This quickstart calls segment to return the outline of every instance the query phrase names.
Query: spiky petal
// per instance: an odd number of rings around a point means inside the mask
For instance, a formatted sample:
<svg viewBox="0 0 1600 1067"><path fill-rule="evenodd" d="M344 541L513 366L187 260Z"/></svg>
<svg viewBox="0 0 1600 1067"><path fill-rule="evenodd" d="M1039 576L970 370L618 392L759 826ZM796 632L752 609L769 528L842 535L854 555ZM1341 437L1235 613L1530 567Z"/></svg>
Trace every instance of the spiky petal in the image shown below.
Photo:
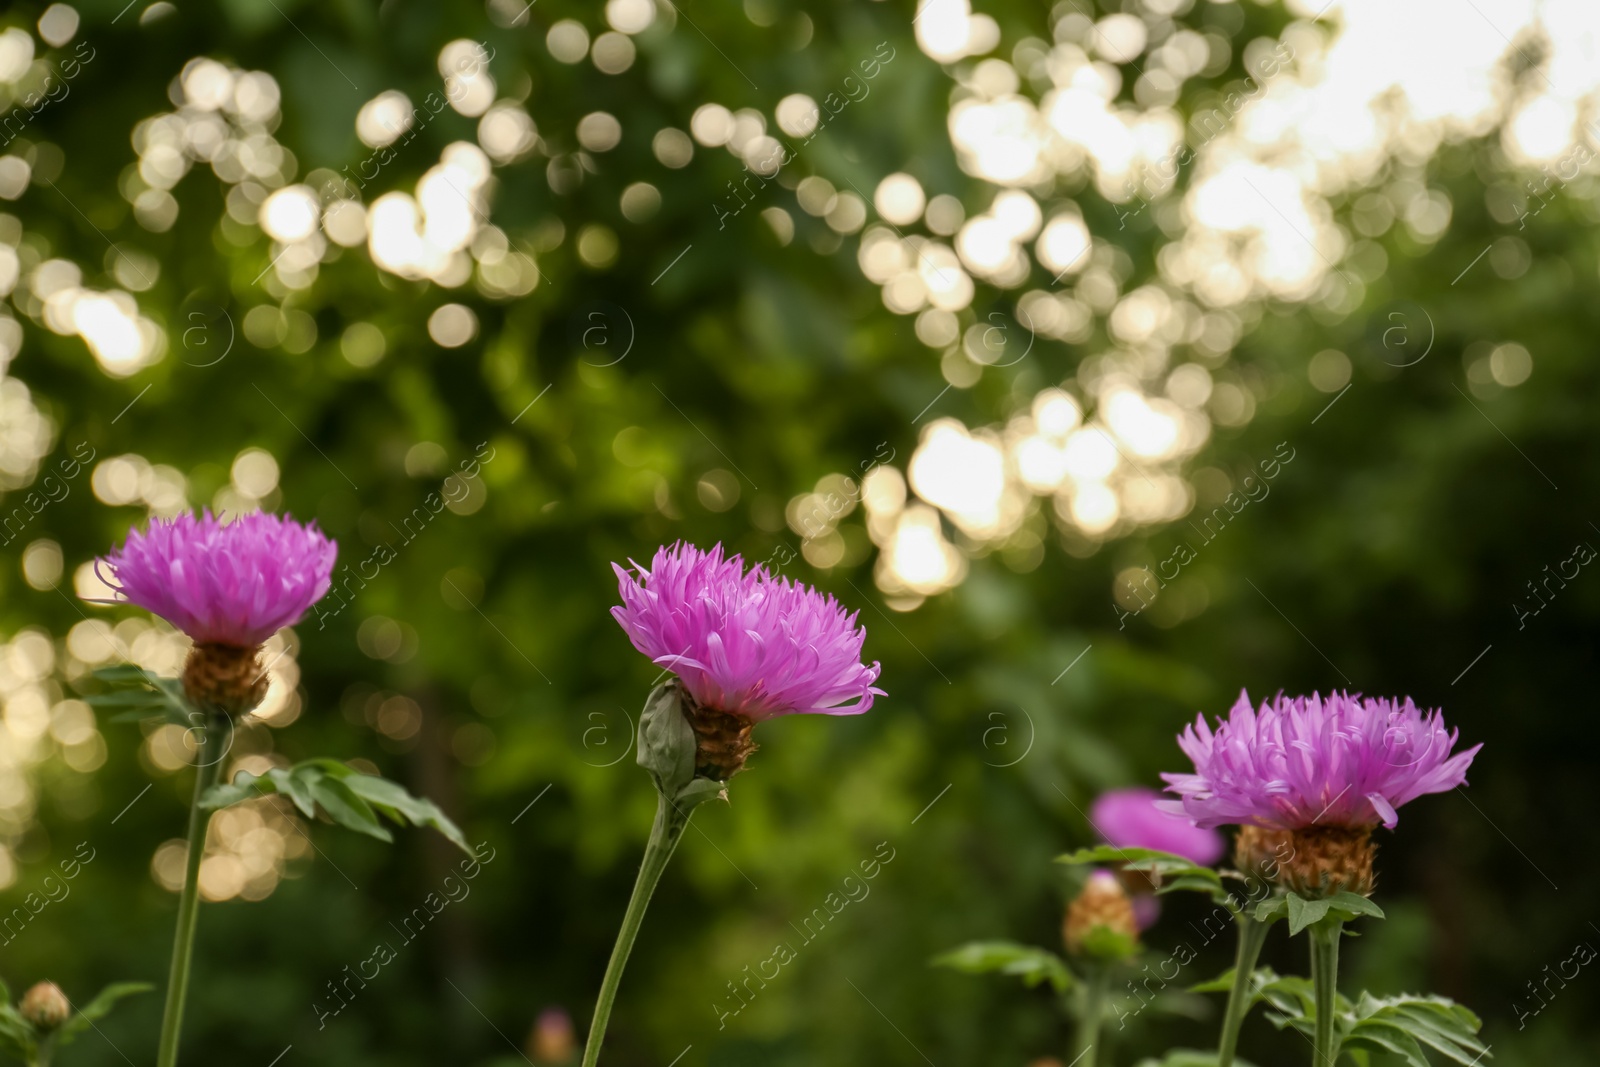
<svg viewBox="0 0 1600 1067"><path fill-rule="evenodd" d="M1465 782L1466 772L1481 745L1451 756L1459 731L1447 731L1438 709L1422 712L1411 699L1393 700L1339 692L1290 698L1282 694L1253 711L1247 694L1242 692L1228 719L1213 729L1200 717L1179 736L1179 745L1194 763L1195 774L1163 774L1169 790L1181 799L1161 802L1167 810L1186 815L1202 828L1233 824L1292 830L1313 826L1396 826L1399 807L1420 796L1449 790Z"/></svg>
<svg viewBox="0 0 1600 1067"><path fill-rule="evenodd" d="M96 561L96 573L126 601L162 617L200 644L216 644L252 650L281 628L295 624L328 591L338 546L312 524L302 525L291 518L255 512L223 524L207 510L199 518L187 513L170 520L153 520L145 532L131 531L124 545Z"/></svg>
<svg viewBox="0 0 1600 1067"><path fill-rule="evenodd" d="M867 711L882 690L874 686L881 667L860 662L866 630L832 598L791 580L772 576L759 565L746 569L740 556L724 557L720 544L708 552L682 542L658 550L648 568L635 564L632 573L615 564L622 604L611 611L635 647L659 666L673 672L694 700L708 708L755 721L793 713L858 714Z"/></svg>
<svg viewBox="0 0 1600 1067"><path fill-rule="evenodd" d="M1160 794L1153 789L1134 787L1104 792L1093 802L1089 814L1091 825L1109 844L1124 848L1148 848L1179 855L1201 866L1209 866L1221 857L1225 849L1225 841L1214 830L1198 827L1185 815L1172 813L1158 806L1161 802Z"/></svg>

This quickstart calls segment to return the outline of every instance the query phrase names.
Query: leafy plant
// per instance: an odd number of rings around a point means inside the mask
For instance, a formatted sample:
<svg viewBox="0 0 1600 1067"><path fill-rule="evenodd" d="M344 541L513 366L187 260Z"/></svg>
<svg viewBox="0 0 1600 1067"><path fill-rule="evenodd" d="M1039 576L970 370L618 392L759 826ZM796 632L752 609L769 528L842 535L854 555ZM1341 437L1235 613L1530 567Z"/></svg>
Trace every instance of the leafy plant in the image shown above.
<svg viewBox="0 0 1600 1067"><path fill-rule="evenodd" d="M1019 977L1027 987L1034 988L1047 982L1060 994L1073 987L1076 980L1061 957L1045 949L1004 940L971 942L935 957L931 964L971 974L995 973Z"/></svg>
<svg viewBox="0 0 1600 1067"><path fill-rule="evenodd" d="M152 990L152 984L140 982L121 982L108 985L82 1006L75 1009L56 986L47 982L34 986L18 1003L12 1004L9 988L0 980L0 1048L32 1067L48 1067L57 1048L68 1044L108 1015L123 998Z"/></svg>
<svg viewBox="0 0 1600 1067"><path fill-rule="evenodd" d="M253 797L276 794L285 795L307 818L315 818L319 812L343 827L392 844L393 834L380 822L379 814L399 825L433 827L468 854L475 855L459 828L431 801L413 796L398 784L378 776L363 773L338 760L317 757L286 768L274 768L259 776L240 771L233 782L214 786L202 796L201 807L213 812Z"/></svg>

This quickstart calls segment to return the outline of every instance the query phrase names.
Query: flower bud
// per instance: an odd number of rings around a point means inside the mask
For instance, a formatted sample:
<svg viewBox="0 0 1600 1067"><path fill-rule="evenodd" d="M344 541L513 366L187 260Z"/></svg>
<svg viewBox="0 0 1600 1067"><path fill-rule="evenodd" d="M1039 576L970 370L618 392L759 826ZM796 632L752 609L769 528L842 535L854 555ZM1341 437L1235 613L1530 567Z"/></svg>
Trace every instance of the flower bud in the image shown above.
<svg viewBox="0 0 1600 1067"><path fill-rule="evenodd" d="M52 982L44 981L35 985L26 992L19 1005L20 1013L26 1021L40 1031L53 1031L65 1023L72 1012L70 1003L60 988Z"/></svg>
<svg viewBox="0 0 1600 1067"><path fill-rule="evenodd" d="M1068 907L1063 924L1063 941L1070 954L1118 958L1126 956L1137 941L1138 927L1132 902L1114 873L1104 870L1096 870L1090 876L1084 888Z"/></svg>

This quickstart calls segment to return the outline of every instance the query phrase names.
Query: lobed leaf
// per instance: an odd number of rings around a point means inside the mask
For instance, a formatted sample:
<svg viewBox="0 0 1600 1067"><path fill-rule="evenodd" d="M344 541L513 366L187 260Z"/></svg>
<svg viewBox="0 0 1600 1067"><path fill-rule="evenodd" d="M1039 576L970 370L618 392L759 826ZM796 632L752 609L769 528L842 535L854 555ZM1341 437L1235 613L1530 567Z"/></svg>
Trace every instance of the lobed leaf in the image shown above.
<svg viewBox="0 0 1600 1067"><path fill-rule="evenodd" d="M1209 895L1218 903L1233 904L1233 897L1223 886L1221 876L1213 869L1197 865L1187 858L1159 850L1104 844L1082 849L1057 857L1057 862L1074 865L1091 865L1117 867L1151 874L1160 883L1156 892L1162 894L1177 891L1193 891Z"/></svg>
<svg viewBox="0 0 1600 1067"><path fill-rule="evenodd" d="M433 801L413 796L397 783L358 771L340 761L318 757L287 768L273 768L260 777L243 771L232 782L209 789L200 803L208 810L217 810L253 797L277 793L285 796L310 819L320 811L339 826L392 844L393 836L382 819L398 824L433 828L470 855L476 855L460 830Z"/></svg>
<svg viewBox="0 0 1600 1067"><path fill-rule="evenodd" d="M1048 981L1057 992L1064 992L1074 985L1073 975L1062 958L1045 949L1002 940L971 942L934 958L930 963L971 974L998 973L1020 977L1026 986L1033 988Z"/></svg>
<svg viewBox="0 0 1600 1067"><path fill-rule="evenodd" d="M143 982L120 982L106 986L87 1003L74 1012L56 1033L54 1039L57 1044L66 1044L111 1012L119 1000L126 997L150 991L155 988L152 984Z"/></svg>

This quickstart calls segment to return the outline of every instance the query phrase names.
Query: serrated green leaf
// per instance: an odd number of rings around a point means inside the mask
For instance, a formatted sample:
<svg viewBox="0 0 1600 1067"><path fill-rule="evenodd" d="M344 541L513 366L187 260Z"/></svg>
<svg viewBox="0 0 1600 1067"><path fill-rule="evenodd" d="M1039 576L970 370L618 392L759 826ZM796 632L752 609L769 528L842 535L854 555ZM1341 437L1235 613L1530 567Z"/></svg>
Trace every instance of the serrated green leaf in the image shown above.
<svg viewBox="0 0 1600 1067"><path fill-rule="evenodd" d="M7 1002L0 1005L0 1045L25 1058L24 1053L31 1049L34 1043L34 1031L32 1026L24 1020L15 1006Z"/></svg>
<svg viewBox="0 0 1600 1067"><path fill-rule="evenodd" d="M1343 913L1342 917L1349 919L1366 916L1382 919L1386 916L1381 908L1368 898L1348 891L1342 891L1326 899L1332 911Z"/></svg>
<svg viewBox="0 0 1600 1067"><path fill-rule="evenodd" d="M1057 992L1065 992L1075 984L1073 976L1062 958L1045 949L1002 940L969 943L934 958L932 964L972 974L997 973L1019 977L1030 989L1048 981Z"/></svg>
<svg viewBox="0 0 1600 1067"><path fill-rule="evenodd" d="M312 795L320 807L338 824L354 831L389 843L393 843L393 835L381 823L371 805L342 780L319 774L308 783Z"/></svg>
<svg viewBox="0 0 1600 1067"><path fill-rule="evenodd" d="M66 1044L112 1011L118 1001L126 997L154 990L153 984L142 982L122 982L108 985L74 1013L55 1034L55 1041L59 1044Z"/></svg>
<svg viewBox="0 0 1600 1067"><path fill-rule="evenodd" d="M412 796L401 786L380 777L353 772L348 777L341 779L341 783L377 807L387 817L397 823L433 828L441 833L470 856L475 855L461 831L436 804L429 800Z"/></svg>
<svg viewBox="0 0 1600 1067"><path fill-rule="evenodd" d="M159 693L149 689L126 688L90 695L84 699L90 706L98 708L152 708L165 707L167 700Z"/></svg>
<svg viewBox="0 0 1600 1067"><path fill-rule="evenodd" d="M1308 900L1292 892L1285 897L1291 937L1297 935L1307 927L1325 918L1330 910L1331 902L1327 899L1318 899Z"/></svg>
<svg viewBox="0 0 1600 1067"><path fill-rule="evenodd" d="M202 724L206 718L186 700L180 679L160 676L133 665L124 664L95 671L93 676L111 687L107 692L88 695L86 702L95 707L130 709L117 716L115 721L142 721L153 716L145 713L159 713L170 722L187 727Z"/></svg>
<svg viewBox="0 0 1600 1067"><path fill-rule="evenodd" d="M213 811L256 796L278 793L288 797L307 818L314 818L319 808L340 825L389 843L394 838L378 818L379 814L393 823L436 829L470 856L476 855L459 828L431 801L413 796L397 783L358 771L343 762L326 758L303 761L289 769L275 768L260 777L241 772L232 783L213 787L202 798L201 807Z"/></svg>
<svg viewBox="0 0 1600 1067"><path fill-rule="evenodd" d="M105 681L109 683L123 683L131 681L144 681L154 676L137 665L131 664L118 664L112 666L100 668L92 672L92 676L99 680Z"/></svg>
<svg viewBox="0 0 1600 1067"><path fill-rule="evenodd" d="M1233 905L1233 897L1225 888L1217 871L1197 865L1187 858L1158 850L1117 846L1102 844L1059 856L1055 862L1073 865L1090 865L1115 867L1142 872L1154 876L1153 880L1160 883L1157 892L1194 891L1209 895L1219 903Z"/></svg>
<svg viewBox="0 0 1600 1067"><path fill-rule="evenodd" d="M706 802L726 797L726 783L703 777L697 777L680 789L675 799L675 803L680 809L687 810Z"/></svg>
<svg viewBox="0 0 1600 1067"><path fill-rule="evenodd" d="M1276 895L1259 903L1254 910L1254 916L1257 921L1264 922L1273 922L1286 917L1287 913L1287 905L1286 896Z"/></svg>
<svg viewBox="0 0 1600 1067"><path fill-rule="evenodd" d="M1428 1064L1421 1045L1459 1064L1474 1065L1490 1058L1489 1049L1476 1037L1482 1022L1471 1011L1443 997L1406 995L1384 998L1364 994L1342 1021L1341 1034L1344 1043L1360 1048L1363 1042L1393 1051L1396 1045L1404 1047L1409 1060L1415 1047L1416 1062L1424 1067Z"/></svg>

